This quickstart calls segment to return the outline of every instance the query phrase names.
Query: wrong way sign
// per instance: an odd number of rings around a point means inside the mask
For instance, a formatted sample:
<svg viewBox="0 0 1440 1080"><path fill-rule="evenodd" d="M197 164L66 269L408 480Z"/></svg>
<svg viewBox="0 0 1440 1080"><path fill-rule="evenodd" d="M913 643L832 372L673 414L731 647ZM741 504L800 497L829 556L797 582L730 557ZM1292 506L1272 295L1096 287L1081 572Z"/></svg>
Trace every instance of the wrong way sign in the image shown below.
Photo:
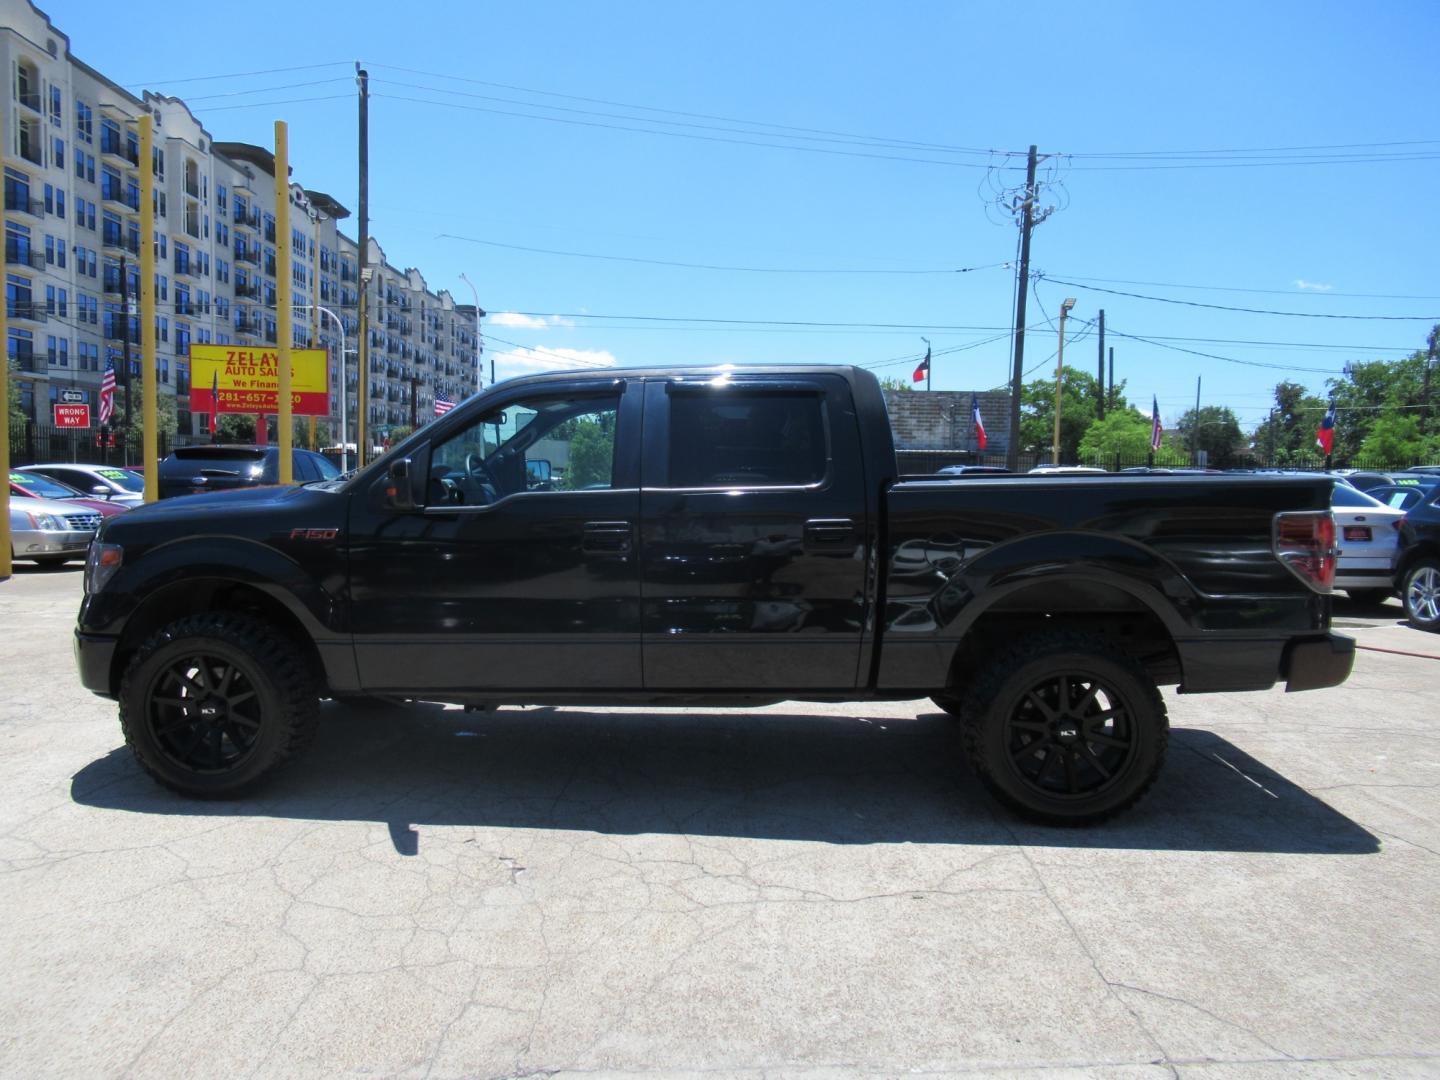
<svg viewBox="0 0 1440 1080"><path fill-rule="evenodd" d="M90 406L86 404L80 404L57 402L53 405L54 413L54 426L65 428L87 428L91 426Z"/></svg>

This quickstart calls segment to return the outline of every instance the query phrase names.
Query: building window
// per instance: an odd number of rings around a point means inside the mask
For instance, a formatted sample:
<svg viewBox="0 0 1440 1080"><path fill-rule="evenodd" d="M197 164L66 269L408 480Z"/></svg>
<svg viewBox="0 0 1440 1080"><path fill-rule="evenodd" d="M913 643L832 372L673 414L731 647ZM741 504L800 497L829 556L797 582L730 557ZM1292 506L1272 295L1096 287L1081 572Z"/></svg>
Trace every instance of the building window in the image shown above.
<svg viewBox="0 0 1440 1080"><path fill-rule="evenodd" d="M76 100L76 140L89 144L93 143L93 111L91 107L82 101Z"/></svg>
<svg viewBox="0 0 1440 1080"><path fill-rule="evenodd" d="M49 88L49 111L51 124L56 127L61 127L63 111L62 106L62 96L60 88L52 84Z"/></svg>
<svg viewBox="0 0 1440 1080"><path fill-rule="evenodd" d="M62 137L53 137L52 141L53 159L54 166L63 169L65 166L65 143Z"/></svg>

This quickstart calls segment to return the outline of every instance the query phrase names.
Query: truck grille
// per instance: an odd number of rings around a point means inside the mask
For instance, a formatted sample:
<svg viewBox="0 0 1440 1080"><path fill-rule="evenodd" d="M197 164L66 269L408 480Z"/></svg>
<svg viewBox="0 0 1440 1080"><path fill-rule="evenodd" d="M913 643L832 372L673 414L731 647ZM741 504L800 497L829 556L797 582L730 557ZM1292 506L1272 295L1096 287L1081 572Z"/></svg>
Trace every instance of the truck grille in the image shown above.
<svg viewBox="0 0 1440 1080"><path fill-rule="evenodd" d="M71 513L64 515L71 531L93 531L97 530L102 520L102 515L95 513Z"/></svg>

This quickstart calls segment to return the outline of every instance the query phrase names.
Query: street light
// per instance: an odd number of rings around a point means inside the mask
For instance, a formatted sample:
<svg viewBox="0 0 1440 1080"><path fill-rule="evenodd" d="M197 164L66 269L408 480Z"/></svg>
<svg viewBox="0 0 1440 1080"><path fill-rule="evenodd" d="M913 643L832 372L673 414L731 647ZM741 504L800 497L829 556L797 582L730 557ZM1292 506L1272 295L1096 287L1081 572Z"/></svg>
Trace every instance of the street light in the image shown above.
<svg viewBox="0 0 1440 1080"><path fill-rule="evenodd" d="M475 318L475 352L476 386L477 393L483 388L483 375L481 363L481 319L484 313L478 302L478 290L463 272L458 276L471 290L474 298ZM491 385L495 382L494 360L492 356L491 367Z"/></svg>
<svg viewBox="0 0 1440 1080"><path fill-rule="evenodd" d="M1059 327L1059 341L1057 357L1055 400L1055 415L1052 448L1052 465L1060 465L1059 449L1060 441L1061 401L1065 320L1077 301L1073 298L1066 298L1061 305Z"/></svg>
<svg viewBox="0 0 1440 1080"><path fill-rule="evenodd" d="M336 313L327 307L311 304L297 304L292 306L298 310L314 310L334 320L340 339L339 373L340 389L340 428L341 472L348 472L348 443L346 430L348 417L347 406L348 387L346 383L346 369L345 365L346 347L346 338L343 322ZM357 403L359 399L359 390L357 386Z"/></svg>

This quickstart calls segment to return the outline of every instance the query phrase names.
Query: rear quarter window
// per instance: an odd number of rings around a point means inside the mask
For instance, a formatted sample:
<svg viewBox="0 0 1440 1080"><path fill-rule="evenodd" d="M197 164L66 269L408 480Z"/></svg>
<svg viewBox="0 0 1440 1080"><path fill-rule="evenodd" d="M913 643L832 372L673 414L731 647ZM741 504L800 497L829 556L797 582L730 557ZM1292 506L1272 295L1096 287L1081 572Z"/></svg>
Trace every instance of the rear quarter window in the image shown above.
<svg viewBox="0 0 1440 1080"><path fill-rule="evenodd" d="M822 397L818 392L737 388L718 392L712 390L678 391L671 395L669 482L670 487L779 486L803 486L823 481L829 456Z"/></svg>

